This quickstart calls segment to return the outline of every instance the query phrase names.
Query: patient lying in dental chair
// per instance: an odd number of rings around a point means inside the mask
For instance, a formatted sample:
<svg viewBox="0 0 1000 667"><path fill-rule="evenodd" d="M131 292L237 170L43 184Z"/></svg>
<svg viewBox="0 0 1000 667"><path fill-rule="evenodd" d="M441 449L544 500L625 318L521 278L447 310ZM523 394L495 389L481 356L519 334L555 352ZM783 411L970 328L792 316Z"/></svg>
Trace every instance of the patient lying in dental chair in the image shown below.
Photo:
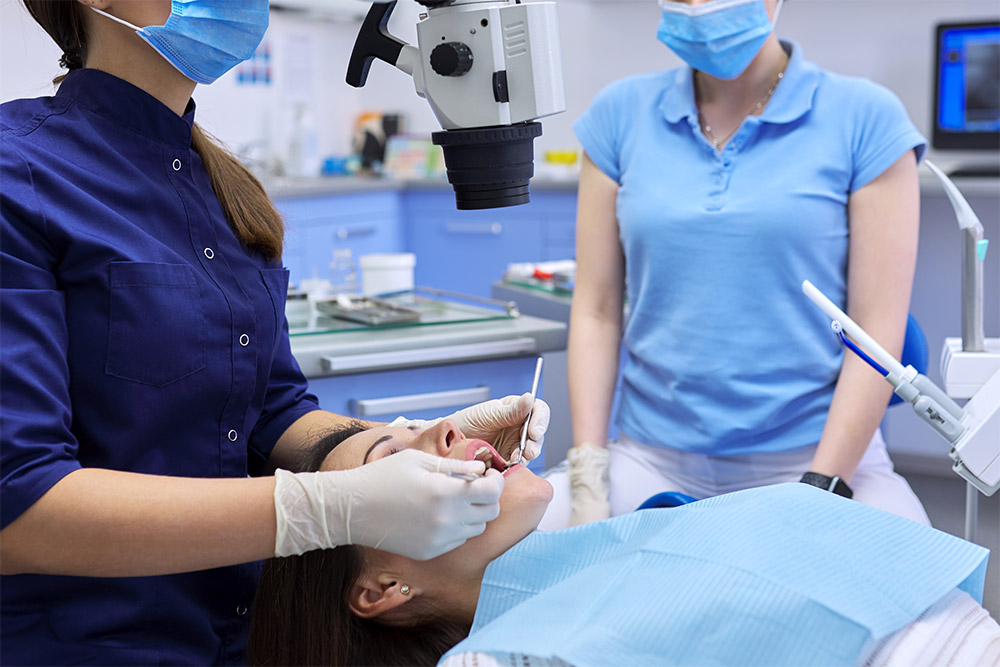
<svg viewBox="0 0 1000 667"><path fill-rule="evenodd" d="M803 484L786 484L729 494L672 509L647 510L561 531L535 531L553 492L548 483L520 465L507 468L502 457L483 441L469 440L448 420L423 431L389 427L345 429L322 438L302 460L301 470L337 470L353 468L412 447L445 457L486 459L506 476L500 514L482 533L454 551L428 561L416 561L382 551L352 545L266 563L254 607L248 657L251 664L408 665L437 663L444 655L444 665L571 665L806 664L873 665L1000 664L1000 628L980 605L988 551L957 538Z"/></svg>

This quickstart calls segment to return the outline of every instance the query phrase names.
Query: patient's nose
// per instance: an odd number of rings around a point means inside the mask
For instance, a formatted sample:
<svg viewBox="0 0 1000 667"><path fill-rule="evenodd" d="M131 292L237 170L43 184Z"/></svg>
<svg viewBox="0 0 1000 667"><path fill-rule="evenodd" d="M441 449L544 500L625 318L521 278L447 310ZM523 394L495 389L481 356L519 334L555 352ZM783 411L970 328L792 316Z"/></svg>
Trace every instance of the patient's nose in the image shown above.
<svg viewBox="0 0 1000 667"><path fill-rule="evenodd" d="M462 434L455 422L449 419L445 419L432 427L422 432L418 437L418 448L423 451L443 457L451 456L456 444L463 439Z"/></svg>

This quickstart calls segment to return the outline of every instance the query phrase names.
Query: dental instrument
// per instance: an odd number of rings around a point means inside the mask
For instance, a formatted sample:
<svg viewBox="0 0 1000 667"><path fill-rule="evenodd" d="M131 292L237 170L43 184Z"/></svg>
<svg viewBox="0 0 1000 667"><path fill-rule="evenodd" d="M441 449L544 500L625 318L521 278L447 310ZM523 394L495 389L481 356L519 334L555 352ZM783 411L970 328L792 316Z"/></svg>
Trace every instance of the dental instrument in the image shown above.
<svg viewBox="0 0 1000 667"><path fill-rule="evenodd" d="M887 371L884 376L903 400L912 404L915 413L952 445L950 456L954 461L953 470L985 495L992 496L1000 487L1000 410L1000 370L996 371L971 398L964 408L959 406L942 390L927 377L919 373L910 365L904 367L857 324L810 282L806 279L801 286L805 294L832 319L850 335Z"/></svg>
<svg viewBox="0 0 1000 667"><path fill-rule="evenodd" d="M993 377L1000 374L1000 338L985 338L983 315L983 267L989 242L984 236L983 225L956 186L945 173L929 160L922 162L940 181L953 208L960 228L963 232L962 281L962 338L946 338L941 361L941 371L947 393L954 398L970 398ZM971 541L975 541L978 515L978 496L975 486L971 483L966 486L965 537ZM996 427L996 439L1000 442L1000 427Z"/></svg>
<svg viewBox="0 0 1000 667"><path fill-rule="evenodd" d="M451 477L463 480L468 482L475 481L482 478L484 476L471 473L466 473L450 472L446 474Z"/></svg>
<svg viewBox="0 0 1000 667"><path fill-rule="evenodd" d="M522 429L519 447L519 454L518 463L523 463L523 454L526 444L527 434L531 416L533 412L534 404L541 371L543 363L543 357L539 356L537 360L531 391L532 406L526 418Z"/></svg>

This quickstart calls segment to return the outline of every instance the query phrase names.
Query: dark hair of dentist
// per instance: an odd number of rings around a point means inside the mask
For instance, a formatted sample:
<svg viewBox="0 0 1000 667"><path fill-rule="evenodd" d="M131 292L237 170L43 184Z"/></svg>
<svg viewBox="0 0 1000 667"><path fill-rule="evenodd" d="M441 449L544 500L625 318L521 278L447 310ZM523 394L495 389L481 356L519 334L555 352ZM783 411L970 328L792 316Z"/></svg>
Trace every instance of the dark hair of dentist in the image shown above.
<svg viewBox="0 0 1000 667"><path fill-rule="evenodd" d="M194 82L209 83L255 51L268 25L268 0L240 1L23 0L26 8L63 52L61 63L69 70L54 96L16 100L0 105L0 325L4 334L0 355L0 526L0 664L228 664L241 662L261 559L348 544L369 544L422 560L444 553L482 531L497 514L503 480L495 471L471 483L436 473L441 460L419 452L380 461L378 470L294 474L285 470L314 430L340 427L348 419L319 410L291 353L284 312L288 275L281 265L283 222L258 181L195 125ZM531 405L515 398L468 407L496 430L522 424ZM483 472L482 462L454 461L454 471ZM545 424L532 436L536 453Z"/></svg>

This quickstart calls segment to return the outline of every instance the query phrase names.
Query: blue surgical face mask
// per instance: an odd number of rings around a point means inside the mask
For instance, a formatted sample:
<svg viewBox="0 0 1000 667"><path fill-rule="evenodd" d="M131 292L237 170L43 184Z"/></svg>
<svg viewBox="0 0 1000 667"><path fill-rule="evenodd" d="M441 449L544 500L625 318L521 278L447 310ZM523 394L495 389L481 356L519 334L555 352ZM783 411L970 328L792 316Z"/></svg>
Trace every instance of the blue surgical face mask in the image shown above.
<svg viewBox="0 0 1000 667"><path fill-rule="evenodd" d="M269 23L269 0L172 0L170 17L163 26L138 27L93 7L96 12L132 28L163 57L187 77L198 83L208 84L213 82L238 64L252 57L263 38Z"/></svg>
<svg viewBox="0 0 1000 667"><path fill-rule="evenodd" d="M693 68L721 79L735 79L749 66L773 30L772 22L768 17L764 0L714 0L700 5L689 5L667 0L659 0L662 14L657 37ZM775 15L776 20L781 6L780 0Z"/></svg>

